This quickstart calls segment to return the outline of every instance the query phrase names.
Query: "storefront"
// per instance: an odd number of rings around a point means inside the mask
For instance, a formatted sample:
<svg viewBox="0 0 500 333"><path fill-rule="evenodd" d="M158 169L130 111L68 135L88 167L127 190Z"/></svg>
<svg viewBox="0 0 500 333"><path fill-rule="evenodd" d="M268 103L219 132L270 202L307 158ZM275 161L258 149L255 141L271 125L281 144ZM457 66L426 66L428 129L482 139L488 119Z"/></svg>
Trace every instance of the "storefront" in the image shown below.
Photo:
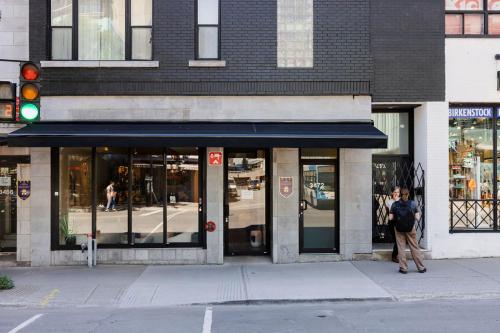
<svg viewBox="0 0 500 333"><path fill-rule="evenodd" d="M91 122L68 123L46 122L30 125L9 135L9 145L34 147L50 155L50 192L45 192L50 198L50 264L71 264L81 262L80 245L90 235L98 241L98 261L105 263L222 263L224 255L270 255L276 263L316 260L306 254L329 254L331 259L350 259L360 246L353 241L360 227L348 224L357 216L353 200L364 188L350 187L351 182L361 182L369 189L370 172L355 173L361 164L368 171L370 164L362 158L372 148L384 148L388 138L373 126L371 121L313 123L245 122L213 122L99 123ZM355 222L370 231L370 219ZM369 190L361 194L370 198ZM371 201L364 200L367 208Z"/></svg>
<svg viewBox="0 0 500 333"><path fill-rule="evenodd" d="M449 193L451 214L450 227L450 232L479 231L498 231L498 215L496 207L498 206L499 177L498 142L499 107L492 105L452 105L449 110Z"/></svg>

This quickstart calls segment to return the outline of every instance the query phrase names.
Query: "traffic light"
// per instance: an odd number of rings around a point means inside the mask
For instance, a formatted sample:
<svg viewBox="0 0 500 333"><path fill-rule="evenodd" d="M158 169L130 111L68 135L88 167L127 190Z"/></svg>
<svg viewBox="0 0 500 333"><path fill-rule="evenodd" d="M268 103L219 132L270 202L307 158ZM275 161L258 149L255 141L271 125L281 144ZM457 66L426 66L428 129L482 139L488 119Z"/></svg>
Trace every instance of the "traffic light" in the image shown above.
<svg viewBox="0 0 500 333"><path fill-rule="evenodd" d="M0 120L7 121L16 121L16 84L9 82L0 82Z"/></svg>
<svg viewBox="0 0 500 333"><path fill-rule="evenodd" d="M20 121L29 123L41 120L40 119L40 66L32 62L21 62L20 67L20 104L19 115Z"/></svg>

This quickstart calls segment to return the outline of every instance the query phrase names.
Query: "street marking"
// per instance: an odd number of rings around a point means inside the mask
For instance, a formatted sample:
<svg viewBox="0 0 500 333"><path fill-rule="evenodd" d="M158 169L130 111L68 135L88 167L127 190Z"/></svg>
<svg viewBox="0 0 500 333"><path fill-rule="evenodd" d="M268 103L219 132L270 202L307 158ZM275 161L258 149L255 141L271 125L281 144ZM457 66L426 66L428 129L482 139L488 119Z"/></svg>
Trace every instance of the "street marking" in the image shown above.
<svg viewBox="0 0 500 333"><path fill-rule="evenodd" d="M212 307L207 307L205 313L204 320L203 329L202 333L209 333L211 332L212 320Z"/></svg>
<svg viewBox="0 0 500 333"><path fill-rule="evenodd" d="M145 243L151 235L155 233L159 228L163 227L163 222L161 222L141 241L141 243ZM167 222L172 218L187 211L188 210L184 210L177 212L169 216L167 216ZM145 215L140 215L143 216Z"/></svg>
<svg viewBox="0 0 500 333"><path fill-rule="evenodd" d="M156 210L146 213L144 213L138 216L144 217L142 216L148 216L153 215L158 213L163 212L163 209L158 209L160 210Z"/></svg>
<svg viewBox="0 0 500 333"><path fill-rule="evenodd" d="M40 302L39 306L43 308L43 307L47 306L50 301L55 298L60 291L58 290L60 289L54 289Z"/></svg>
<svg viewBox="0 0 500 333"><path fill-rule="evenodd" d="M26 327L41 317L44 314L38 314L36 315L22 323L7 333L14 333L18 332L22 329Z"/></svg>

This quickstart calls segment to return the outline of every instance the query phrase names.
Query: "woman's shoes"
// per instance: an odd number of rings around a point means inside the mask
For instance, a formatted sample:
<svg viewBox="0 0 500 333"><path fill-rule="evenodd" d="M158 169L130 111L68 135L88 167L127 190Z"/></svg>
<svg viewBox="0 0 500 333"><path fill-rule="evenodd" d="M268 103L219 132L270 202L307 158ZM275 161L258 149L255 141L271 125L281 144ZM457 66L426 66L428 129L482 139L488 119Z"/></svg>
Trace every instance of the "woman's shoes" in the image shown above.
<svg viewBox="0 0 500 333"><path fill-rule="evenodd" d="M421 269L423 270L418 270L419 273L426 273L427 272L426 268Z"/></svg>

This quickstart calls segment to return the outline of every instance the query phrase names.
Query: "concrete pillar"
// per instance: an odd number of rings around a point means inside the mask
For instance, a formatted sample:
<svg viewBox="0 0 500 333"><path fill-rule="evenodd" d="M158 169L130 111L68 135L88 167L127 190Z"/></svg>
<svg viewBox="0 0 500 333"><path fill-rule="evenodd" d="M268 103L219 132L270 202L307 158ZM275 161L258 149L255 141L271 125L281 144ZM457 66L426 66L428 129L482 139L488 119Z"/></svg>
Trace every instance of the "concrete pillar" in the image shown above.
<svg viewBox="0 0 500 333"><path fill-rule="evenodd" d="M213 232L207 232L207 264L223 264L224 248L224 206L224 166L222 162L220 165L209 165L209 157L211 152L223 152L223 148L207 148L206 194L206 209L207 221L213 221L216 225L216 230Z"/></svg>
<svg viewBox="0 0 500 333"><path fill-rule="evenodd" d="M426 248L432 251L432 256L437 258L446 257L446 242L449 238L449 199L448 186L449 182L448 169L448 103L442 102L430 102L424 104L420 107L416 108L415 113L414 131L415 133L415 163L421 163L425 171L425 198L426 226L422 245ZM432 241L438 239L437 243ZM443 248L438 250L437 246Z"/></svg>
<svg viewBox="0 0 500 333"><path fill-rule="evenodd" d="M30 205L31 225L31 266L47 266L51 264L51 249L50 251L51 235L50 225L51 217L51 194L50 159L50 148L31 148L31 201ZM57 200L57 196L52 199Z"/></svg>
<svg viewBox="0 0 500 333"><path fill-rule="evenodd" d="M299 219L298 215L299 195L299 150L295 148L274 148L272 153L273 181L273 190L272 194L273 202L272 233L272 257L274 263L292 263L298 261L299 251ZM286 198L280 195L279 186L280 177L293 177L293 193L290 197Z"/></svg>
<svg viewBox="0 0 500 333"><path fill-rule="evenodd" d="M352 260L353 254L362 253L372 253L372 196L372 154L370 149L340 149L339 172L339 203L340 225L338 226L340 231L340 253L345 260Z"/></svg>
<svg viewBox="0 0 500 333"><path fill-rule="evenodd" d="M28 264L31 260L31 233L30 218L31 200L32 196L31 195L25 201L18 197L17 202L17 251L17 262L20 264ZM17 169L17 181L31 180L30 173L30 164L18 164Z"/></svg>

